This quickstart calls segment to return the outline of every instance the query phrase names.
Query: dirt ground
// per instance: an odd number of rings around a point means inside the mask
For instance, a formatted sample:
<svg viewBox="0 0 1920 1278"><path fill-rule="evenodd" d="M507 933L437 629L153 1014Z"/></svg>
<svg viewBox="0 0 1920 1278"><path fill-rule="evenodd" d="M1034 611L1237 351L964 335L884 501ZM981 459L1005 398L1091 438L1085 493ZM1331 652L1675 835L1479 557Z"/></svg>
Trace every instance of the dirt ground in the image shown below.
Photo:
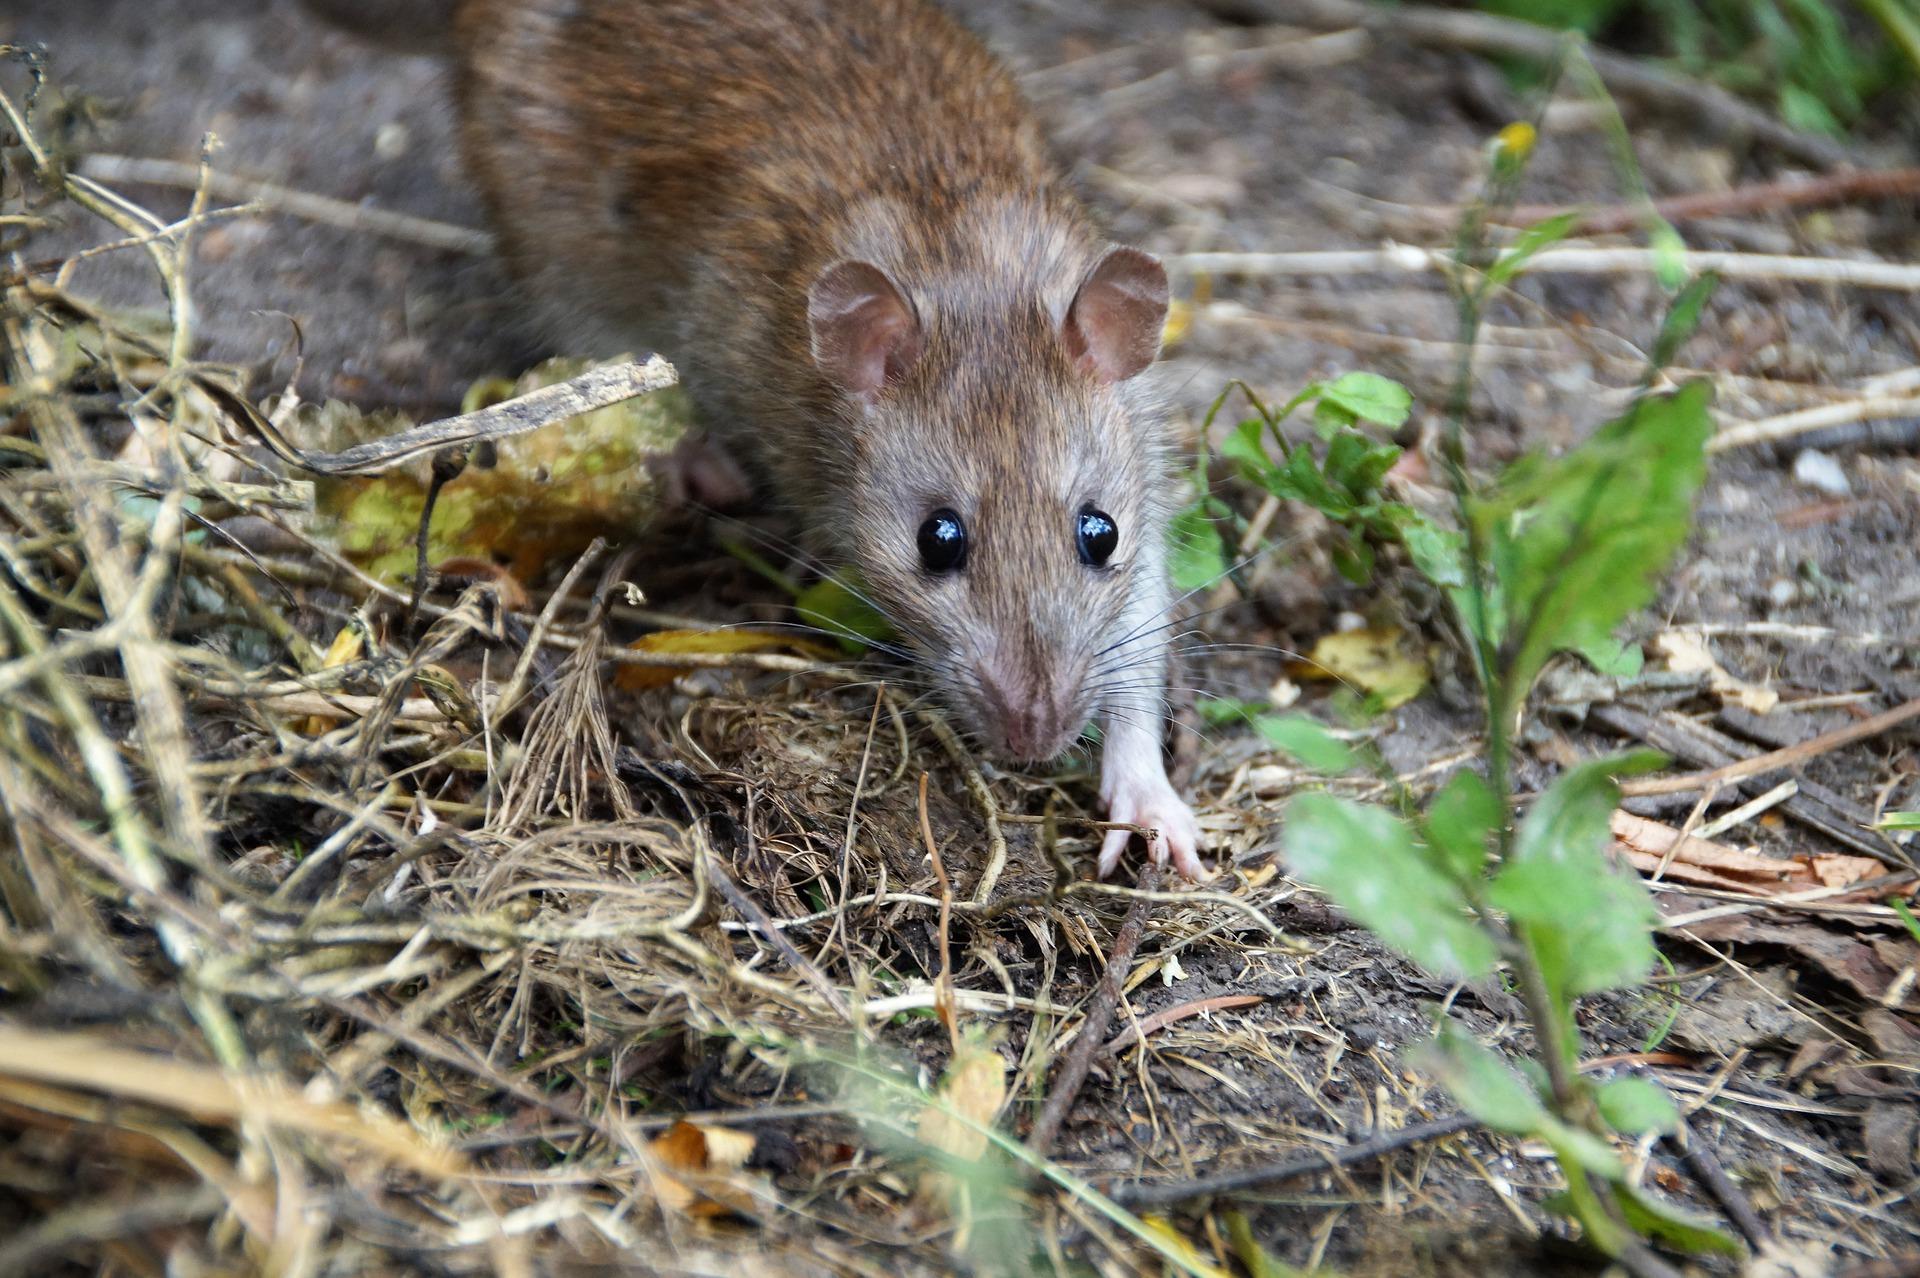
<svg viewBox="0 0 1920 1278"><path fill-rule="evenodd" d="M992 2L966 6L966 18L1019 68L1087 192L1121 238L1162 254L1444 244L1448 209L1477 193L1489 135L1526 109L1498 71L1459 51L1243 24L1229 4ZM1148 920L1129 1003L1136 1017L1218 995L1257 994L1259 1003L1180 1022L1098 1065L1058 1145L1062 1164L1106 1187L1191 1177L1346 1143L1452 1112L1445 1096L1403 1066L1443 1000L1485 1040L1517 1044L1518 1001L1498 986L1451 990L1383 951L1274 865L1277 809L1305 779L1245 733L1218 729L1189 746L1193 794L1229 872L1215 887L1268 914L1288 935L1277 944L1233 908L1168 905ZM1672 971L1637 996L1593 1001L1582 1015L1591 1050L1666 1082L1768 1228L1819 1255L1814 1274L1920 1247L1913 1112L1920 1089L1919 948L1887 910L1810 905L1712 919L1662 937ZM1521 766L1530 787L1577 757L1648 741L1697 770L1802 741L1920 698L1920 418L1832 427L1717 456L1690 548L1633 638L1704 634L1726 673L1779 695L1767 714L1685 679L1621 687L1564 669L1548 676ZM81 151L191 163L212 131L220 171L462 227L481 224L450 143L449 108L435 62L366 49L279 0L15 0L0 12L0 41L44 42L58 83L97 97L68 140ZM547 351L517 324L512 289L488 259L294 216L253 216L212 223L200 233L194 286L204 358L255 368L255 394L285 382L298 323L302 393L438 416L479 376L516 371ZM872 693L743 691L718 678L690 689L612 697L614 736L637 753L686 765L675 777L739 827L742 884L778 916L813 910L807 882L841 854L826 814L863 804L879 842L861 853L863 881L930 891L905 755L876 757L871 785L856 782ZM1540 1205L1557 1175L1541 1152L1472 1133L1341 1172L1235 1195L1258 1241L1288 1263L1392 1275L1591 1272ZM1158 374L1189 429L1235 377L1277 400L1310 379L1364 367L1404 381L1417 397L1406 440L1431 439L1455 368L1454 307L1435 275L1374 273L1175 282L1193 317ZM1529 275L1490 317L1472 415L1476 465L1575 441L1625 402L1664 305L1647 275ZM1677 363L1714 379L1727 425L1842 401L1920 364L1920 305L1913 292L1743 279L1725 281ZM641 1271L737 1272L762 1227L781 1263L828 1272L950 1272L946 1236L916 1238L895 1197L836 1198L844 1114L767 1123L759 1156L794 1213L745 1225L683 1221ZM1433 634L1417 596L1340 579L1317 518L1281 513L1286 554L1210 600L1209 637L1258 649L1195 655L1192 681L1224 695L1262 695L1319 638L1353 621ZM606 988L553 1015L594 1021L578 1055L621 1058L661 1113L790 1105L808 1093L716 1022L665 1010L637 951L606 955ZM1807 761L1796 797L1718 836L1771 857L1910 854L1863 828L1879 812L1920 808L1920 732L1912 722ZM1075 909L954 924L957 984L1079 1007L1093 990L1125 903L1078 897ZM1920 261L1920 215L1912 198L1685 222L1689 245L1752 252ZM1628 105L1637 156L1656 197L1795 174L1775 152L1699 133L1687 113ZM642 544L629 570L658 608L718 621L776 615L780 599L715 546ZM1425 787L1470 755L1478 734L1465 668L1443 656L1429 692L1370 728L1390 762ZM1597 113L1571 101L1552 111L1523 202L1611 204L1627 197ZM934 912L896 907L844 940L804 928L809 955L836 984L938 968ZM784 749L762 732L768 697L815 698L855 728L820 755ZM160 304L139 263L119 254L82 265L72 289L116 306ZM980 1013L1029 1079L1059 1043L1046 1017ZM1111 1225L1073 1213L1048 1215L1056 1245L1104 1273L1134 1272L1101 1242ZM1908 101L1857 143L1863 164L1910 164L1920 119ZM1052 794L1085 803L1085 777L1029 780L988 772L1004 810L1038 814ZM938 1023L920 1014L875 1026L880 1041L939 1072L948 1048ZM978 857L984 832L951 768L936 778L935 815ZM1649 1181L1704 1210L1717 1210L1674 1151L1639 1150ZM1036 826L1009 825L1008 892L1045 882ZM1208 1257L1227 1254L1220 1214L1187 1209L1171 1219ZM473 1021L502 1035L527 1012L507 979ZM1782 772L1724 788L1694 819L1711 819L1776 787ZM402 1105L432 1069L415 1064L368 1083L368 1095ZM1671 916L1739 898L1669 882L1659 899ZM1697 794L1629 800L1629 811L1677 828ZM565 1150L550 1145L468 1144L504 1168ZM163 217L185 214L187 190L122 182ZM644 807L684 817L663 784L629 777ZM505 1132L539 1118L503 1094ZM438 1270L440 1259L393 1250L392 1265ZM1020 1097L1002 1119L1017 1134L1036 1108ZM33 1199L0 1171L0 1201Z"/></svg>

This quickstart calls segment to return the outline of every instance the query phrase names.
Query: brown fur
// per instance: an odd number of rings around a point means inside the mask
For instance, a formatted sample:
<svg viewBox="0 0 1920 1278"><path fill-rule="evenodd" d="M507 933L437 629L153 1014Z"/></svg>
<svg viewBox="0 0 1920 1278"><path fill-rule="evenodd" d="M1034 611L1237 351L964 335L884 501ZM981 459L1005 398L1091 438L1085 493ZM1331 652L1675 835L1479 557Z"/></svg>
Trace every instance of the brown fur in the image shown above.
<svg viewBox="0 0 1920 1278"><path fill-rule="evenodd" d="M465 151L512 265L575 343L660 349L680 366L704 422L799 511L817 547L860 570L876 597L991 741L1010 703L1039 702L1075 732L1103 698L1083 677L1141 593L1158 597L1163 440L1129 384L1103 382L1070 356L1060 332L1077 287L1105 248L1051 161L1042 133L1006 70L973 38L922 0L462 0L455 29ZM826 267L848 258L874 263L896 282L921 322L925 351L868 409L828 382L809 356L808 288ZM935 578L919 571L914 538L920 522L939 505L960 511L972 535L966 572ZM1086 501L1114 516L1123 538L1110 570L1078 562L1073 518Z"/></svg>

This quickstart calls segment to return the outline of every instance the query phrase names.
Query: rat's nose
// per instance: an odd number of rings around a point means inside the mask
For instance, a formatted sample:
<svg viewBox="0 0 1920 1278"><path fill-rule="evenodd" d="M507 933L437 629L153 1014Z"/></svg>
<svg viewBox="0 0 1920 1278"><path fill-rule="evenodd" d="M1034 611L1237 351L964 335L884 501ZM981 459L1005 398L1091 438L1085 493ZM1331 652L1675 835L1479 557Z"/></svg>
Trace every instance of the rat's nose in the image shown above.
<svg viewBox="0 0 1920 1278"><path fill-rule="evenodd" d="M1044 761L1059 753L1066 745L1066 714L1051 686L1034 680L1007 679L989 670L981 670L979 676L989 727L998 737L1006 753L1014 759L1027 762Z"/></svg>

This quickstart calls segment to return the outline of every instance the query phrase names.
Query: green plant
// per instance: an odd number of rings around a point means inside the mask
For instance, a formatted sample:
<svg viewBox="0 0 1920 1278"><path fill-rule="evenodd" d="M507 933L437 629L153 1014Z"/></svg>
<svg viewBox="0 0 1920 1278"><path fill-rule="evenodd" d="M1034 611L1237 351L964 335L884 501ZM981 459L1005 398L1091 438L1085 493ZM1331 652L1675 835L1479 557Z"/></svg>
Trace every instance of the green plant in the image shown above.
<svg viewBox="0 0 1920 1278"><path fill-rule="evenodd" d="M1644 1259L1644 1237L1689 1250L1734 1250L1733 1239L1635 1186L1608 1138L1677 1128L1672 1102L1654 1083L1628 1076L1597 1085L1581 1075L1575 999L1644 982L1655 961L1653 902L1641 881L1605 858L1620 777L1662 765L1660 756L1637 752L1570 768L1514 821L1511 742L1534 680L1556 652L1621 660L1613 629L1652 597L1657 578L1685 539L1711 428L1706 385L1643 393L1627 410L1561 457L1526 456L1483 485L1470 479L1463 454L1471 352L1486 303L1528 256L1567 234L1571 219L1550 219L1499 248L1485 234L1494 210L1509 204L1535 137L1530 125L1511 125L1495 143L1490 187L1459 233L1454 279L1462 348L1443 454L1455 501L1453 528L1381 496L1380 481L1399 454L1364 431L1363 424L1395 425L1408 411L1403 391L1361 374L1310 387L1275 414L1259 407L1222 448L1263 493L1306 503L1336 521L1349 548L1342 565L1364 571L1376 545L1394 544L1448 599L1485 698L1485 771L1461 770L1422 809L1404 792L1393 810L1315 791L1292 800L1282 842L1290 866L1393 947L1427 969L1460 981L1486 978L1505 965L1528 1011L1535 1052L1520 1070L1457 1027L1444 1023L1422 1061L1466 1109L1494 1129L1542 1140L1556 1152L1567 1186L1553 1205L1579 1222L1589 1242L1608 1256ZM1353 766L1356 755L1323 731L1225 702L1213 714L1248 718L1288 753L1332 773ZM1698 321L1711 279L1678 287L1652 350L1663 361ZM1316 403L1316 439L1289 445L1278 425L1305 402ZM1223 505L1206 493L1188 511L1196 522ZM1678 238L1656 223L1656 242Z"/></svg>
<svg viewBox="0 0 1920 1278"><path fill-rule="evenodd" d="M1735 91L1771 99L1782 117L1801 128L1837 134L1861 120L1875 95L1912 85L1920 69L1920 5L1913 0L1609 0L1477 0L1481 9L1595 37L1618 35L1650 49L1684 73L1712 79Z"/></svg>

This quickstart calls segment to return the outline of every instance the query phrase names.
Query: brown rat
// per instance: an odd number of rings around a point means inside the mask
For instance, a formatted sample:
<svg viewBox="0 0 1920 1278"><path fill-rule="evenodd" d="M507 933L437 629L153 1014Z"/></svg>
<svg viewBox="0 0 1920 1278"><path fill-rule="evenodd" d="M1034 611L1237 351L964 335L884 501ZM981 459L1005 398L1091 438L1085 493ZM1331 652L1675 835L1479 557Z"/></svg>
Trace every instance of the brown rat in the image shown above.
<svg viewBox="0 0 1920 1278"><path fill-rule="evenodd" d="M456 0L452 31L463 146L510 265L569 345L611 351L651 346L675 362L718 449L689 450L682 475L705 498L736 496L739 459L799 515L816 549L854 570L969 728L999 755L1038 762L1072 747L1090 720L1102 727L1101 795L1113 820L1158 828L1154 856L1198 876L1199 828L1167 779L1161 753L1170 600L1164 555L1170 476L1165 424L1135 379L1156 356L1169 293L1158 261L1100 238L1051 159L1041 130L1006 69L976 40L924 0ZM1102 844L1100 873L1110 872L1128 838L1116 830ZM367 0L309 0L338 14Z"/></svg>

